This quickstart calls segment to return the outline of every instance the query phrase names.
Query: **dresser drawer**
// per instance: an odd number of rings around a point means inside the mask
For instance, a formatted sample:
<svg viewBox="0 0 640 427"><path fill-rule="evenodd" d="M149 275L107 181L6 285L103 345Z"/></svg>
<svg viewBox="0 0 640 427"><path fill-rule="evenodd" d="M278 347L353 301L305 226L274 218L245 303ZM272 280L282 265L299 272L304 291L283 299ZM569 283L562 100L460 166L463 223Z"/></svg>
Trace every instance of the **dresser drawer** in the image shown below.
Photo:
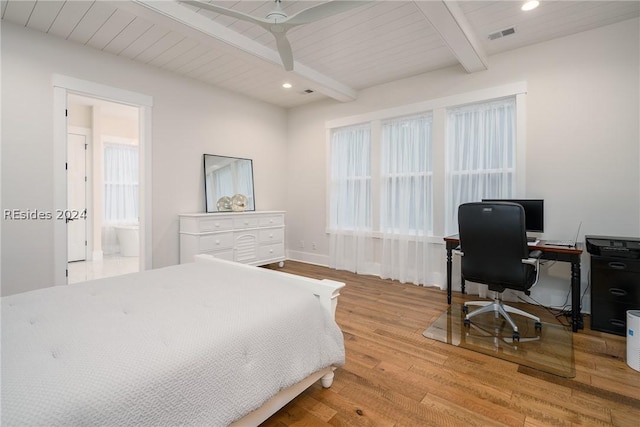
<svg viewBox="0 0 640 427"><path fill-rule="evenodd" d="M592 266L591 275L592 291L591 289L592 301L605 300L616 301L624 303L640 303L640 273L628 269L600 268Z"/></svg>
<svg viewBox="0 0 640 427"><path fill-rule="evenodd" d="M258 227L259 223L259 219L255 217L245 216L237 218L233 218L233 225L235 229L239 229L254 228Z"/></svg>
<svg viewBox="0 0 640 427"><path fill-rule="evenodd" d="M265 229L259 231L259 243L265 243L274 242L272 243L281 242L284 240L284 228L275 228L271 229Z"/></svg>
<svg viewBox="0 0 640 427"><path fill-rule="evenodd" d="M608 301L599 301L598 303L597 309L592 308L591 319L591 329L614 334L622 336L626 335L626 311L640 308L640 306L632 304L616 303Z"/></svg>
<svg viewBox="0 0 640 427"><path fill-rule="evenodd" d="M591 270L609 270L623 272L627 272L640 273L640 260L633 260L621 258L613 258L591 256Z"/></svg>
<svg viewBox="0 0 640 427"><path fill-rule="evenodd" d="M284 225L284 216L282 215L276 215L272 216L268 216L262 217L259 220L259 224L261 227L276 226Z"/></svg>
<svg viewBox="0 0 640 427"><path fill-rule="evenodd" d="M266 260L274 258L280 258L284 256L284 243L276 243L278 244L265 245L260 247L259 253L262 260Z"/></svg>
<svg viewBox="0 0 640 427"><path fill-rule="evenodd" d="M199 243L199 252L208 252L228 248L232 248L234 243L234 236L232 232L227 233L220 233L200 236Z"/></svg>
<svg viewBox="0 0 640 427"><path fill-rule="evenodd" d="M200 232L209 232L216 231L233 230L233 220L230 218L205 218L198 221L199 227L198 227Z"/></svg>

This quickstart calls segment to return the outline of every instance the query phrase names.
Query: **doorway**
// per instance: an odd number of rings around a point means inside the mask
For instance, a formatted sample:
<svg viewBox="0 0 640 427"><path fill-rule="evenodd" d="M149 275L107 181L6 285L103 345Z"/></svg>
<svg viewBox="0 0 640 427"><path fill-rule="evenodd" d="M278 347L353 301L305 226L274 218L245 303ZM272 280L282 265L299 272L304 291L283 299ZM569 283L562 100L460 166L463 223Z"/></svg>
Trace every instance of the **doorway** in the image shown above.
<svg viewBox="0 0 640 427"><path fill-rule="evenodd" d="M67 98L67 208L65 212L67 229L67 267L69 284L139 271L140 238L139 201L139 107L114 102L88 96L70 93Z"/></svg>
<svg viewBox="0 0 640 427"><path fill-rule="evenodd" d="M137 267L140 271L152 268L151 199L152 190L151 171L151 130L153 98L144 94L58 74L54 74L52 79L54 108L53 133L54 144L53 155L54 171L53 175L54 187L54 211L67 210L67 140L69 128L68 123L68 95L77 95L134 107L138 113L139 185L138 192L139 210L138 214L139 224L139 254ZM68 242L67 225L65 221L54 221L54 285L68 285ZM92 218L87 210L87 248L98 248L93 236L97 231L97 227L91 224ZM87 189L94 187L91 178L94 173L88 171L92 164L92 143L87 146ZM87 204L91 209L94 195L87 190ZM86 256L94 256L93 252L87 249ZM96 139L92 133L92 141Z"/></svg>

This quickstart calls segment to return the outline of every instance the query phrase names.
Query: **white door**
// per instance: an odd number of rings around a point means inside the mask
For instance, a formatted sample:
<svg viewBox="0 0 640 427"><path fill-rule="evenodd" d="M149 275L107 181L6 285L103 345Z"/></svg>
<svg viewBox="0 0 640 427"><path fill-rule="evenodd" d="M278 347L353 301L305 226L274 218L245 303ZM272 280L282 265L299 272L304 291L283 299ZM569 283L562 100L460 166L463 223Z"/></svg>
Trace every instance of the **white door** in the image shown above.
<svg viewBox="0 0 640 427"><path fill-rule="evenodd" d="M67 210L64 214L67 222L68 254L68 262L78 261L82 261L86 260L87 224L86 219L87 215L86 206L86 137L82 135L69 133L67 139Z"/></svg>

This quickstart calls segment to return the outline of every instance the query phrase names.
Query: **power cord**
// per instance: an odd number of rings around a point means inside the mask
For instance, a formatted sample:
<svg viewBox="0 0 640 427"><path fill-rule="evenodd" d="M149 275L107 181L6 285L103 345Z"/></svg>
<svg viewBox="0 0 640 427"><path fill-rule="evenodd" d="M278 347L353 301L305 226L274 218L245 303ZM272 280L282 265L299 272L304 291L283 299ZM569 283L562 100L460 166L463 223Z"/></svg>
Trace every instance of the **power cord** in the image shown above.
<svg viewBox="0 0 640 427"><path fill-rule="evenodd" d="M560 319L564 318L568 318L572 317L572 309L571 304L568 304L569 298L571 291L568 291L563 304L561 307L546 306L542 304L529 295L526 297L532 301L529 301L519 296L518 295L518 299L522 302L529 303L533 302L537 305L544 308L558 320L558 322L564 326L571 326L570 322L565 323ZM580 298L580 306L578 309L580 312L583 305L583 301L585 296L591 285L590 280L590 275L588 270L587 273L587 285Z"/></svg>
<svg viewBox="0 0 640 427"><path fill-rule="evenodd" d="M571 317L571 310L570 305L567 304L569 298L570 292L568 292L563 305L559 307L547 306L539 302L529 295L526 297L531 300L530 302L519 296L517 297L521 302L530 303L532 300L535 304L545 309L556 318L561 325L569 327L570 323L567 321L566 323L562 321L563 317Z"/></svg>

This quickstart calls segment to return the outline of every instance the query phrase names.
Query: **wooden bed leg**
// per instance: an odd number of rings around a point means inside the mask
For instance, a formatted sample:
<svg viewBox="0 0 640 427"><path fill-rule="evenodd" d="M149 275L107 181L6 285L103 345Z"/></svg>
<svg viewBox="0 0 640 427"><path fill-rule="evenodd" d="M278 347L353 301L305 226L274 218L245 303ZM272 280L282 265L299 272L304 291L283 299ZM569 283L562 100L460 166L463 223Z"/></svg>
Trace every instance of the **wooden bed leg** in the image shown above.
<svg viewBox="0 0 640 427"><path fill-rule="evenodd" d="M321 383L323 387L323 388L327 388L331 387L332 383L333 383L334 375L333 371L321 377Z"/></svg>

